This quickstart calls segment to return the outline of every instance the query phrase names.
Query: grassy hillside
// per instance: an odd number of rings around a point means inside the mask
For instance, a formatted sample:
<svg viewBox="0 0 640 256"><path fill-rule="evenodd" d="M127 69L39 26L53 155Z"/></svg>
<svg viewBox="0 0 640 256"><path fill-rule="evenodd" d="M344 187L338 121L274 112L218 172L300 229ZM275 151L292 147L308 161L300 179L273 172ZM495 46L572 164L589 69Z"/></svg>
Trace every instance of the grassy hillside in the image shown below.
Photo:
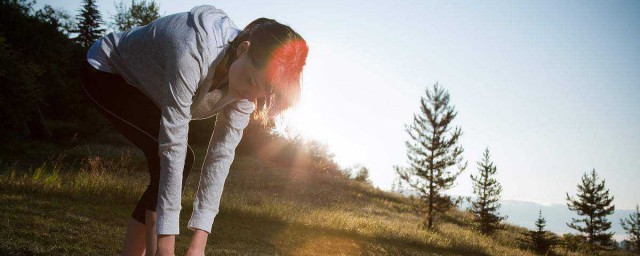
<svg viewBox="0 0 640 256"><path fill-rule="evenodd" d="M412 212L410 201L396 194L380 191L367 184L356 182L342 176L332 176L307 170L283 168L248 157L236 157L225 185L220 211L215 220L207 248L206 255L534 255L520 248L515 239L523 228L510 227L490 237L481 235L471 229L469 214L451 210L439 223L435 231L419 230L420 217ZM141 152L127 146L113 146L95 143L59 151L43 164L27 167L45 155L47 150L37 151L21 162L3 160L0 179L0 255L117 255L121 247L127 221L148 180ZM199 171L204 155L204 148L197 148L197 162L190 176L183 200L183 209L181 213L181 232L176 241L176 255L184 255L192 233L186 226L192 210L191 206L199 177Z"/></svg>

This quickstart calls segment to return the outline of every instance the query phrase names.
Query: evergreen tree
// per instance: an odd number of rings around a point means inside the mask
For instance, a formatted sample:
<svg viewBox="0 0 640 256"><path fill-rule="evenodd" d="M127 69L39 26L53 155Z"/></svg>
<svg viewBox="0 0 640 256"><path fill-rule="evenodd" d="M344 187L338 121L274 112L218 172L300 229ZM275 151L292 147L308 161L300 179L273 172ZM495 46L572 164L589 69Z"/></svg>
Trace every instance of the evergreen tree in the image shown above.
<svg viewBox="0 0 640 256"><path fill-rule="evenodd" d="M94 0L84 0L84 5L80 10L77 16L78 24L76 29L71 31L78 34L75 40L81 45L85 48L89 48L96 40L100 38L105 30L100 27L102 20L101 16L98 10Z"/></svg>
<svg viewBox="0 0 640 256"><path fill-rule="evenodd" d="M638 205L636 207L636 212L631 214L628 218L621 219L620 221L623 228L629 236L629 241L640 254L640 209Z"/></svg>
<svg viewBox="0 0 640 256"><path fill-rule="evenodd" d="M478 223L481 233L486 234L492 233L497 228L499 223L507 217L503 216L500 216L497 212L500 206L499 200L502 190L501 186L494 177L496 173L497 168L490 160L489 149L486 148L483 155L483 160L477 162L478 168L480 172L478 176L470 175L473 183L473 192L477 197L477 199L473 201L469 209L476 216L474 221Z"/></svg>
<svg viewBox="0 0 640 256"><path fill-rule="evenodd" d="M400 178L396 176L393 181L391 189L392 192L394 192L398 193L403 194L404 191Z"/></svg>
<svg viewBox="0 0 640 256"><path fill-rule="evenodd" d="M405 142L409 161L409 167L402 167L394 166L394 169L402 181L418 192L419 199L416 210L425 216L421 226L432 230L435 214L444 212L452 206L451 197L443 194L444 190L448 189L453 185L455 180L466 168L467 162L461 165L463 148L457 144L462 133L460 127L456 127L451 133L451 123L457 114L449 100L449 93L437 83L433 87L433 91L426 89L426 98L421 96L421 114L414 114L413 123L404 127L411 139ZM452 172L449 167L458 164L458 171Z"/></svg>
<svg viewBox="0 0 640 256"><path fill-rule="evenodd" d="M23 139L68 141L67 135L71 133L71 129L65 129L65 133L55 134L48 120L67 121L89 113L85 100L79 89L79 67L86 53L65 34L67 17L62 11L55 10L46 4L42 10L33 10L33 1L15 0L0 0L0 38L0 60L0 100L0 130L2 134L2 147L14 145L5 152L21 152L17 149L25 146ZM89 126L97 122L91 118L92 123L82 122ZM8 141L18 140L15 143L4 143Z"/></svg>
<svg viewBox="0 0 640 256"><path fill-rule="evenodd" d="M609 195L609 190L605 188L605 181L598 183L598 177L594 169L589 176L586 172L582 177L582 184L578 184L578 189L577 200L570 197L568 193L566 194L567 204L570 210L575 211L579 215L584 217L579 219L573 218L571 223L567 223L568 226L586 235L587 241L594 249L596 245L605 246L611 246L613 232L605 232L611 228L611 223L606 217L614 213L615 208L612 204L614 197Z"/></svg>
<svg viewBox="0 0 640 256"><path fill-rule="evenodd" d="M546 220L542 215L540 209L539 216L535 223L536 230L531 230L523 234L527 238L519 240L528 243L537 253L546 254L550 248L558 242L558 238L554 234L544 230L544 228L546 225Z"/></svg>
<svg viewBox="0 0 640 256"><path fill-rule="evenodd" d="M367 167L363 166L360 165L357 172L355 174L354 180L357 181L368 183L371 183L369 176L369 170Z"/></svg>
<svg viewBox="0 0 640 256"><path fill-rule="evenodd" d="M29 128L26 124L27 119L31 114L33 109L36 109L42 102L44 88L38 86L37 79L42 73L41 69L37 64L25 59L18 51L14 50L4 37L0 36L0 84L4 85L0 87L0 133L3 135L1 140L5 145L5 139L18 136L20 134L30 134Z"/></svg>
<svg viewBox="0 0 640 256"><path fill-rule="evenodd" d="M147 3L146 0L139 2L132 0L131 2L131 6L126 6L123 1L118 2L115 6L116 10L116 14L112 18L113 20L112 25L119 31L125 31L130 29L136 26L143 26L159 18L159 6L153 0Z"/></svg>

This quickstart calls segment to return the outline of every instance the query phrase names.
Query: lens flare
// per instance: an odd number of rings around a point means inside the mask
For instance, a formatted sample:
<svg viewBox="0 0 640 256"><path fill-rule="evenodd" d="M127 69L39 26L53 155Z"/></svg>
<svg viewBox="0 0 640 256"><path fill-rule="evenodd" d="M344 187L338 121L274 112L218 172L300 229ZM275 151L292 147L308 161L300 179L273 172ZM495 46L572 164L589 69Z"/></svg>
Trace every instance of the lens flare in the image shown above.
<svg viewBox="0 0 640 256"><path fill-rule="evenodd" d="M293 39L283 44L274 50L266 65L267 71L267 77L271 91L265 98L263 109L258 115L267 116L271 118L295 105L299 100L301 89L301 75L308 53L308 48L306 42L301 39Z"/></svg>

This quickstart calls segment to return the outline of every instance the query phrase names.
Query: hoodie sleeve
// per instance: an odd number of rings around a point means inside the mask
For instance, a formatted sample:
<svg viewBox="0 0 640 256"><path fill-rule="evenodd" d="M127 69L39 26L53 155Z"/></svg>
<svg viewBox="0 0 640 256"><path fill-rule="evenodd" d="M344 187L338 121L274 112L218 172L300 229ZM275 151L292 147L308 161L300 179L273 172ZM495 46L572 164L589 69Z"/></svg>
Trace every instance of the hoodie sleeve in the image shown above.
<svg viewBox="0 0 640 256"><path fill-rule="evenodd" d="M201 172L199 184L193 207L192 215L188 224L188 228L195 231L196 228L210 233L213 222L215 217L219 211L219 206L224 184L235 155L235 150L242 137L244 128L248 125L251 113L255 110L255 105L250 101L243 99L229 104L217 115L212 136L211 137Z"/></svg>
<svg viewBox="0 0 640 256"><path fill-rule="evenodd" d="M164 103L160 107L162 112L158 137L160 166L160 175L156 210L157 214L156 231L159 235L179 234L179 217L181 209L181 201L182 181L186 155L189 125L191 118L190 108L200 75L198 61L191 55L180 49L167 54L165 66L165 84L159 87L162 92Z"/></svg>

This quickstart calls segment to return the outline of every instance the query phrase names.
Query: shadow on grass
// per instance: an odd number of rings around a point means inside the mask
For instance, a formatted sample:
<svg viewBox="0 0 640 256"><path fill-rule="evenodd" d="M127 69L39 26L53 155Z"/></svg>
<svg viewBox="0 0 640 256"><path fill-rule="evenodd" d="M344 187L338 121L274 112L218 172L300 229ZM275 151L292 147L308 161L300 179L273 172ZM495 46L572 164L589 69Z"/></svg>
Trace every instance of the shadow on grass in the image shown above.
<svg viewBox="0 0 640 256"><path fill-rule="evenodd" d="M430 245L413 240L394 237L370 237L356 232L324 227L310 226L298 223L290 223L275 219L262 216L258 218L249 213L230 211L221 211L216 219L210 236L214 242L214 247L223 245L227 250L229 245L240 244L242 248L252 247L261 248L263 252L267 252L275 254L296 255L302 254L309 255L345 254L350 255L426 255L430 254L441 255L488 255L471 248L447 248Z"/></svg>
<svg viewBox="0 0 640 256"><path fill-rule="evenodd" d="M117 203L110 200L104 201L90 196L73 199L60 194L50 193L0 190L1 217L3 221L0 232L0 255L77 255L116 254L120 251L121 242L133 202L123 202ZM470 248L445 248L396 237L370 237L354 232L337 229L311 226L295 223L288 223L274 218L256 217L249 213L226 210L222 209L214 224L207 248L207 255L255 255L259 254L274 255L322 255L331 254L366 255L485 255ZM186 252L191 233L185 225L191 211L191 206L183 208L181 219L181 235L176 238L176 255Z"/></svg>

